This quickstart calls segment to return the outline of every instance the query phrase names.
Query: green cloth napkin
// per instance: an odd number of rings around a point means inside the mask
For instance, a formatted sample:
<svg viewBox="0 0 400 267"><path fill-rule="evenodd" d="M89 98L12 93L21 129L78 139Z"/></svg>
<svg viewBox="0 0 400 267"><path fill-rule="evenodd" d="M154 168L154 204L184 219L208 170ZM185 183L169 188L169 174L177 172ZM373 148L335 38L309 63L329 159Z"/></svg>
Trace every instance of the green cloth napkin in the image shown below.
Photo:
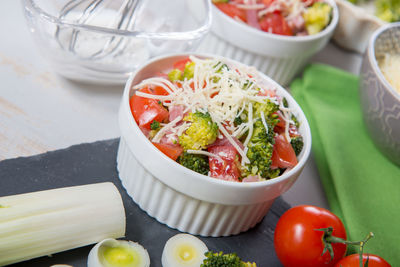
<svg viewBox="0 0 400 267"><path fill-rule="evenodd" d="M312 64L306 69L302 78L294 81L291 85L291 93L302 108L310 124L312 135L312 148L324 189L332 211L343 220L350 240L362 240L371 230L376 236L367 242L364 251L379 255L395 266L400 265L400 168L384 157L374 145L367 132L363 122L358 91L359 78L351 74L329 66L318 64Z"/></svg>

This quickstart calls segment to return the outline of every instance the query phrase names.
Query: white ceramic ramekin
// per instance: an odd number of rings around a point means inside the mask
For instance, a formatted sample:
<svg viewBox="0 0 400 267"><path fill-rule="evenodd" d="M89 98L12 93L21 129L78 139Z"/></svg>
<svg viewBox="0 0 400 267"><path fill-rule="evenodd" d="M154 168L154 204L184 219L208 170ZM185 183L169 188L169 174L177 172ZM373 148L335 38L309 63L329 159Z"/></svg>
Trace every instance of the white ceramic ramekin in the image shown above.
<svg viewBox="0 0 400 267"><path fill-rule="evenodd" d="M333 15L329 26L319 33L314 35L304 36L286 36L268 33L254 28L244 23L239 22L226 15L213 5L213 20L211 30L202 42L197 51L219 55L239 61L247 65L253 66L273 79L280 84L284 85L288 85L291 81L304 67L312 56L325 47L333 33L338 23L338 10L334 0L324 0L333 7Z"/></svg>
<svg viewBox="0 0 400 267"><path fill-rule="evenodd" d="M155 147L151 143L140 130L132 116L128 100L133 93L132 87L144 79L171 68L174 62L187 57L189 54L177 54L153 59L130 77L125 88L119 112L119 121L121 136L117 159L117 167L121 181L128 193L141 208L160 222L184 232L206 236L226 236L243 232L256 225L267 213L275 198L288 190L296 180L301 172L309 155L311 146L311 135L308 123L303 112L293 98L279 85L266 76L264 77L277 89L277 93L286 97L295 114L301 123L299 130L304 139L304 148L298 158L299 162L293 169L274 179L262 182L242 183L221 180L202 175L180 165L166 156ZM213 56L197 54L201 57L211 57Z"/></svg>

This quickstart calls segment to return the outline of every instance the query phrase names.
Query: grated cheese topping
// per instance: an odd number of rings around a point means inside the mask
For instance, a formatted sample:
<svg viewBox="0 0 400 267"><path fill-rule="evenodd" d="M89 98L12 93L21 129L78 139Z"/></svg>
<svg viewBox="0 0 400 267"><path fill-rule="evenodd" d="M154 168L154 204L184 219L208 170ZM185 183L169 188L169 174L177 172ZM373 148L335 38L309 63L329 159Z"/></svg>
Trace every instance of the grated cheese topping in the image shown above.
<svg viewBox="0 0 400 267"><path fill-rule="evenodd" d="M379 66L383 74L386 79L395 90L399 93L400 93L400 74L399 76L400 70L400 54L393 54L385 53L382 59L378 61Z"/></svg>
<svg viewBox="0 0 400 267"><path fill-rule="evenodd" d="M154 95L136 91L137 96L160 100L163 105L170 108L179 105L183 106L183 114L167 124L161 124L162 127L152 139L153 142L159 142L163 136L173 139L183 134L190 124L181 120L189 112L194 113L198 111L209 113L212 121L216 123L219 129L219 139L225 137L237 151L241 158L241 165L251 163L247 157L248 145L252 135L254 122L253 103L262 103L268 100L280 105L281 115L284 119L286 124L286 131L285 135L290 143L290 138L288 130L291 116L291 110L282 106L282 102L279 96L265 94L259 95L264 90L275 91L276 89L267 81L261 77L255 68L242 65L235 65L220 58L208 59L200 59L191 55L190 60L195 63L193 78L173 83L166 78L162 77L149 78L136 85L133 89L137 89L147 86L160 86L170 93L167 95ZM214 157L218 156L202 150L191 150L187 153L208 155ZM246 120L238 125L234 124L235 118L243 116L245 111L247 115ZM248 133L242 147L234 140ZM260 114L262 122L268 134L268 127L264 113Z"/></svg>

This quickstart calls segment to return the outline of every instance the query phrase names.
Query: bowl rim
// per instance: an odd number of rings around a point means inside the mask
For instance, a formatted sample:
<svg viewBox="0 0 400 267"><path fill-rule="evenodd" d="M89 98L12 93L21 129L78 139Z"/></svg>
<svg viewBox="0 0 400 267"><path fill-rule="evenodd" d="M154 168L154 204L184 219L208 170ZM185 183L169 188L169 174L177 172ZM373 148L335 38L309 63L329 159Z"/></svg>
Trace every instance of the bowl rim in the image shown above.
<svg viewBox="0 0 400 267"><path fill-rule="evenodd" d="M212 18L211 5L210 1L206 0L200 0L204 3L206 11L206 17L202 26L194 30L181 32L176 32L160 33L156 32L134 31L114 29L98 26L80 24L68 22L52 15L44 11L40 6L35 3L35 0L22 0L25 11L32 12L39 17L57 25L65 27L66 26L76 29L90 31L110 35L119 35L129 37L145 38L149 38L159 40L188 40L197 39L201 37L209 31L211 27L212 23Z"/></svg>
<svg viewBox="0 0 400 267"><path fill-rule="evenodd" d="M336 27L338 23L339 19L339 13L338 8L334 0L322 0L331 5L333 9L332 16L331 20L328 26L318 33L313 35L299 36L288 36L270 33L255 28L251 26L246 23L237 21L227 15L221 11L212 3L212 9L215 14L220 17L224 19L226 22L231 23L233 22L235 26L239 28L240 30L247 31L251 34L256 35L261 38L270 38L282 41L289 42L309 42L314 40L319 39L331 33Z"/></svg>
<svg viewBox="0 0 400 267"><path fill-rule="evenodd" d="M388 92L392 94L392 96L400 102L400 93L396 91L396 90L387 80L383 74L378 64L375 53L375 44L381 35L383 33L393 28L399 28L399 32L400 30L400 22L394 22L396 23L392 23L386 24L376 30L372 35L369 41L369 43L367 53L371 66L374 72L378 78L381 84L383 84L388 91Z"/></svg>
<svg viewBox="0 0 400 267"><path fill-rule="evenodd" d="M175 168L197 180L204 181L212 186L212 185L216 185L228 187L235 189L248 188L264 188L264 187L277 184L292 177L296 173L302 170L308 159L310 154L312 140L310 126L304 113L294 98L280 85L272 79L259 71L260 76L268 81L271 85L276 87L278 94L287 98L290 104L298 116L303 118L302 122L304 125L304 132L302 136L304 140L304 147L298 162L295 167L275 178L263 181L253 182L243 182L229 181L213 178L193 171L172 160L155 147L151 142L141 131L131 113L129 104L130 94L132 90L132 83L135 77L143 68L160 60L176 57L182 57L192 55L204 58L220 58L236 64L245 65L235 60L216 55L204 53L188 53L176 53L155 57L141 66L133 73L132 73L125 86L121 104L121 112L125 112L129 111L130 118L128 124L129 130L134 129L133 135L134 134L140 133L141 139L146 142L146 145L160 157L173 168ZM162 178L158 177L156 178L162 181Z"/></svg>

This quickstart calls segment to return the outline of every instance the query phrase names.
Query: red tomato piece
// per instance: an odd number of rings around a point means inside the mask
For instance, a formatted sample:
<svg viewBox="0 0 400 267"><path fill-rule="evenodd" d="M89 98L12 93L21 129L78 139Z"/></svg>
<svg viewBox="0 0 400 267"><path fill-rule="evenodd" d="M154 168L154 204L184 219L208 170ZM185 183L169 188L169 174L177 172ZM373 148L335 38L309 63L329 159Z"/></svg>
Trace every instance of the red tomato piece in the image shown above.
<svg viewBox="0 0 400 267"><path fill-rule="evenodd" d="M280 112L275 112L274 114L278 115L279 122L277 123L275 127L282 128L284 132L284 130L286 125L286 121L283 118ZM275 129L274 130L275 132ZM278 131L279 133L279 130Z"/></svg>
<svg viewBox="0 0 400 267"><path fill-rule="evenodd" d="M276 112L277 113L273 113L279 116L278 117L279 121L274 128L274 132L278 133L279 134L284 134L286 127L286 123L281 114ZM289 124L289 136L292 137L300 136L300 134L297 127L293 123Z"/></svg>
<svg viewBox="0 0 400 267"><path fill-rule="evenodd" d="M334 254L333 260L327 250L323 255L324 244L322 240L324 232L316 230L317 229L332 227L333 229L332 235L346 240L346 233L344 225L336 215L325 209L313 206L305 205L292 207L282 215L277 224L274 235L274 245L277 256L285 267L300 266L306 267L310 266L315 267L325 267L334 266L345 254L347 245L339 243L333 243L332 246Z"/></svg>
<svg viewBox="0 0 400 267"><path fill-rule="evenodd" d="M141 128L150 129L151 123L155 120L159 122L165 121L168 117L169 114L167 110L158 103L158 100L137 96L135 93L130 99L130 105L131 111L136 121ZM140 92L151 94L153 93L147 87L140 89Z"/></svg>
<svg viewBox="0 0 400 267"><path fill-rule="evenodd" d="M209 157L210 175L215 178L224 179L222 180L238 181L240 174L239 164L238 157L238 153L235 148L231 145L224 145L222 146L213 146L208 148L209 152L220 156L221 160L215 157Z"/></svg>
<svg viewBox="0 0 400 267"><path fill-rule="evenodd" d="M385 260L379 256L372 254L370 254L366 253L365 255L364 253L362 257L363 261L363 265L364 267L367 259L368 257L368 267L391 267L391 265ZM359 267L359 254L353 254L348 256L347 256L340 260L335 266L336 267Z"/></svg>
<svg viewBox="0 0 400 267"><path fill-rule="evenodd" d="M267 6L268 6L276 0L262 0L262 3Z"/></svg>
<svg viewBox="0 0 400 267"><path fill-rule="evenodd" d="M182 154L183 150L183 148L178 144L165 144L151 142L156 147L167 156L173 160L176 161L178 157Z"/></svg>
<svg viewBox="0 0 400 267"><path fill-rule="evenodd" d="M173 66L174 69L178 69L182 71L184 71L185 67L188 62L191 62L190 58L188 56L187 58L180 60L174 63Z"/></svg>
<svg viewBox="0 0 400 267"><path fill-rule="evenodd" d="M153 86L151 92L152 90L153 94L158 95L169 95L169 92L167 90L160 86Z"/></svg>
<svg viewBox="0 0 400 267"><path fill-rule="evenodd" d="M220 10L227 15L233 18L238 18L244 22L247 22L246 13L247 12L243 10L238 8L237 6L229 3L215 3L214 5Z"/></svg>
<svg viewBox="0 0 400 267"><path fill-rule="evenodd" d="M279 135L275 136L275 143L273 148L273 152L271 160L272 160L271 168L286 168L290 167L291 168L295 166L298 163L296 155L293 148L283 135Z"/></svg>
<svg viewBox="0 0 400 267"><path fill-rule="evenodd" d="M291 36L293 35L291 28L290 28L285 19L280 13L274 13L276 12L272 13L269 13L262 17L259 22L260 24L261 30L271 33L275 34Z"/></svg>
<svg viewBox="0 0 400 267"><path fill-rule="evenodd" d="M258 93L259 96L265 96L272 97L276 97L276 92L273 90L265 89L261 89Z"/></svg>

